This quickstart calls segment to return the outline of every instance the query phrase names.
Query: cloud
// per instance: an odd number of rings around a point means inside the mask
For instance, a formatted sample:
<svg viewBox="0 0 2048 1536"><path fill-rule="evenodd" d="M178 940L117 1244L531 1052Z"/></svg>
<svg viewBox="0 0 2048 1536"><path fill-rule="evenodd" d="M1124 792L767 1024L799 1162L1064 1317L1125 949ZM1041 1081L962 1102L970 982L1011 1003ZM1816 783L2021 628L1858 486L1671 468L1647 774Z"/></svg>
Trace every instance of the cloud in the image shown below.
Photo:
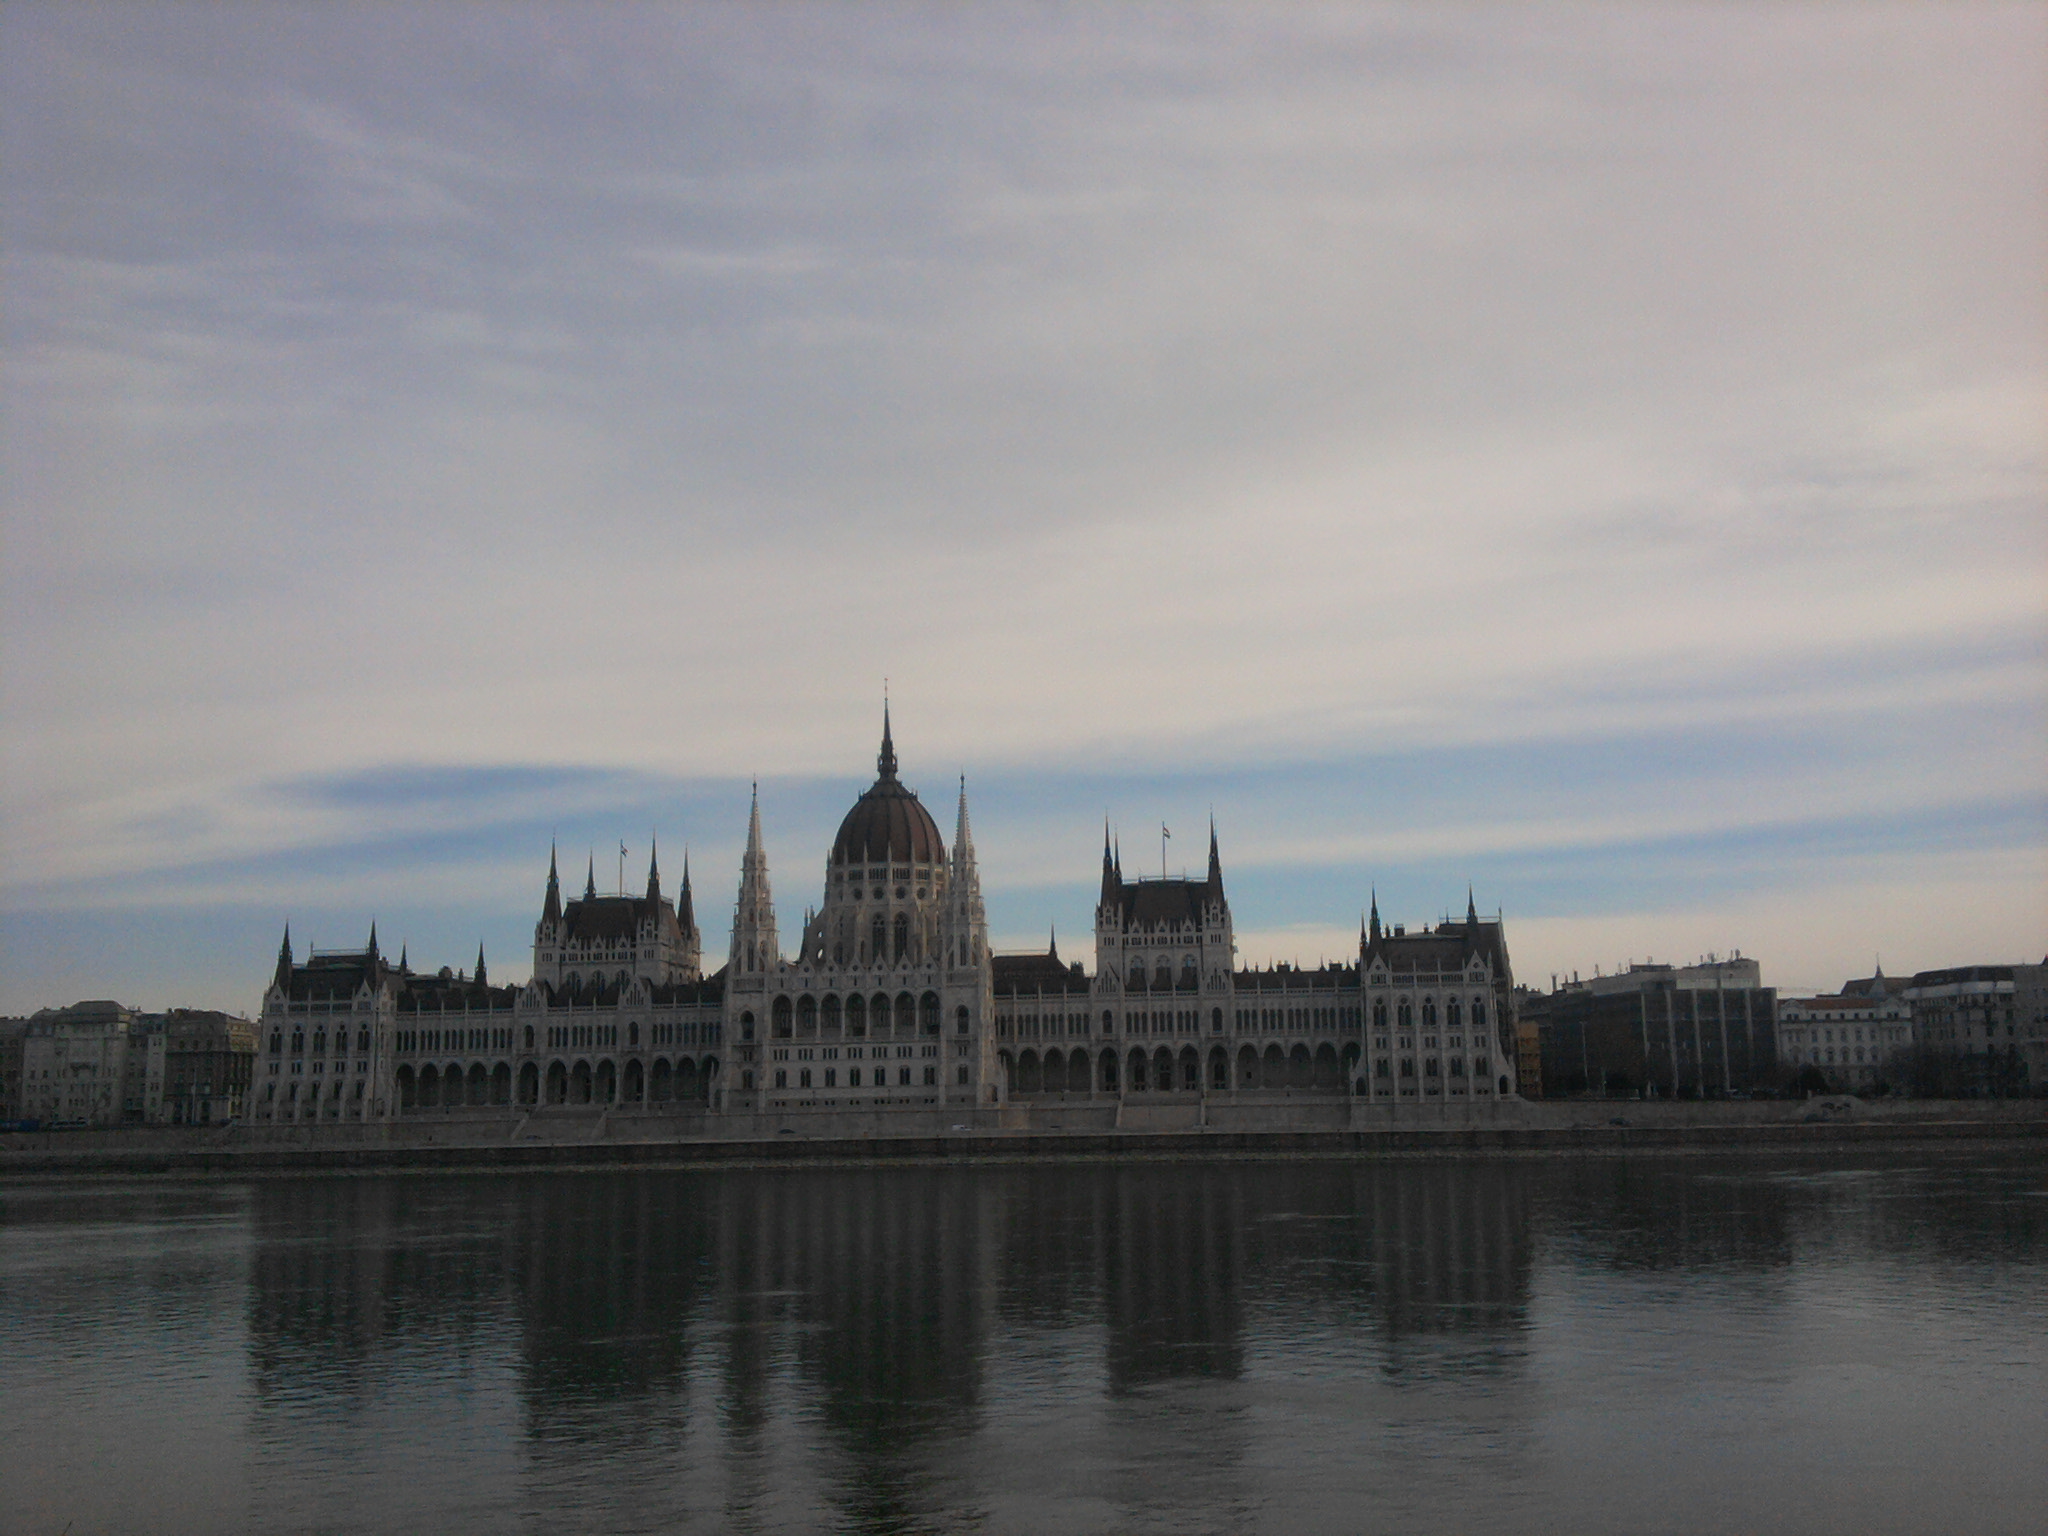
<svg viewBox="0 0 2048 1536"><path fill-rule="evenodd" d="M1312 871L1377 860L1527 861L1639 845L1687 862L1748 831L1848 880L1826 844L1892 817L1924 847L1988 814L2035 825L2048 648L2048 312L2041 14L2027 9L1190 10L693 7L265 11L77 5L0 14L8 242L0 407L7 559L0 627L5 903L98 911L124 869L146 905L290 895L292 869L447 893L508 875L543 826L710 804L754 773L800 787L808 849L891 677L929 757L1030 802L1010 822L1081 841L1107 798L1164 798L1198 777L1242 820L1247 861ZM1487 793L1374 823L1359 794L1420 764ZM1036 833L1001 849L1020 893L1075 878Z"/></svg>

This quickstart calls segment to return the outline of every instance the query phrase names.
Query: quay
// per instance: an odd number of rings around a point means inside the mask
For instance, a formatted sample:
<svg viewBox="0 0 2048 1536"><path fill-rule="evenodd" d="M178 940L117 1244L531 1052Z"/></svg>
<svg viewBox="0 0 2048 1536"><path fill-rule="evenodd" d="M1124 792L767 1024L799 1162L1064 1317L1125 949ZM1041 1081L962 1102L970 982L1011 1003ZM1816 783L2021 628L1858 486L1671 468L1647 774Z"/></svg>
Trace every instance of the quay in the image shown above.
<svg viewBox="0 0 2048 1536"><path fill-rule="evenodd" d="M373 1125L124 1129L0 1134L0 1178L63 1175L231 1175L847 1162L909 1162L1326 1157L1586 1156L1636 1153L1817 1151L1900 1144L1958 1148L2015 1142L2048 1145L2048 1101L1825 1101L1668 1103L1610 1100L1476 1106L1459 1115L1371 1115L1371 1107L1309 1102L1290 1106L1232 1106L1248 1112L1211 1118L1192 1105L1179 1117L1102 1105L1109 1113L1014 1105L947 1124L906 1124L903 1113L714 1117L679 1125L675 1117L618 1114L460 1115Z"/></svg>

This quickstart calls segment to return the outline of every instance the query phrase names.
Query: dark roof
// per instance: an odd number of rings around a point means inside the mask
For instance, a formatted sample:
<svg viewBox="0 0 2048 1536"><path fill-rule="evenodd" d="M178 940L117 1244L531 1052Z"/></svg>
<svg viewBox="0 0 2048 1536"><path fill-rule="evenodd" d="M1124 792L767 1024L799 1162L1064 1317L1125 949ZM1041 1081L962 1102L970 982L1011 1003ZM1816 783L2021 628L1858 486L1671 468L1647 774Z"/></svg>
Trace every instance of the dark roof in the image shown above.
<svg viewBox="0 0 2048 1536"><path fill-rule="evenodd" d="M1469 920L1440 923L1434 930L1399 934L1384 931L1367 942L1362 958L1365 965L1383 959L1391 971L1402 974L1424 971L1460 971L1475 951L1490 961L1496 982L1512 981L1502 927L1498 921Z"/></svg>
<svg viewBox="0 0 2048 1536"><path fill-rule="evenodd" d="M615 979L600 977L574 985L557 986L544 981L537 984L549 1007L610 1007L618 1004L632 984L621 986ZM723 1001L726 971L722 968L714 976L697 981L649 984L647 991L652 1005L717 1004Z"/></svg>
<svg viewBox="0 0 2048 1536"><path fill-rule="evenodd" d="M1326 963L1312 971L1287 965L1264 970L1239 970L1233 974L1233 989L1239 993L1272 991L1331 990L1356 987L1359 974L1357 966L1341 963Z"/></svg>
<svg viewBox="0 0 2048 1536"><path fill-rule="evenodd" d="M563 912L563 942L633 939L638 935L640 923L651 915L658 919L665 902L660 897L620 896L581 897L568 903Z"/></svg>
<svg viewBox="0 0 2048 1536"><path fill-rule="evenodd" d="M1062 994L1087 992L1090 985L1079 969L1062 963L1055 954L991 955L992 990L999 996L1042 992Z"/></svg>
<svg viewBox="0 0 2048 1536"><path fill-rule="evenodd" d="M302 964L292 964L282 980L289 1000L304 1001L350 997L367 984L373 989L382 984L389 969L374 950L313 954Z"/></svg>
<svg viewBox="0 0 2048 1536"><path fill-rule="evenodd" d="M1178 878L1154 880L1117 881L1112 891L1126 926L1145 927L1165 926L1176 922L1198 924L1213 892L1209 882Z"/></svg>
<svg viewBox="0 0 2048 1536"><path fill-rule="evenodd" d="M2010 965L1974 965L1921 972L1914 974L1909 984L1913 989L1975 982L2014 981L2014 967Z"/></svg>

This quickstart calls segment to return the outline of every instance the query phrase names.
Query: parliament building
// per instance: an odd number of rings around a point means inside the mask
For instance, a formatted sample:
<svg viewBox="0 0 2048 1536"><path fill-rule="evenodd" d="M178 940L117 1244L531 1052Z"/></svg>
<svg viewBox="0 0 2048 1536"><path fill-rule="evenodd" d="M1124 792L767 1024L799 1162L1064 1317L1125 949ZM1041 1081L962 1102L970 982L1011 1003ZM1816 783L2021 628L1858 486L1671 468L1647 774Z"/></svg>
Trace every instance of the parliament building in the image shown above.
<svg viewBox="0 0 2048 1536"><path fill-rule="evenodd" d="M1375 1115L1496 1103L1514 1098L1513 983L1501 922L1467 914L1415 932L1381 924L1375 898L1353 963L1240 969L1214 825L1204 878L1127 879L1106 831L1091 972L1057 953L991 954L963 781L950 850L929 810L902 780L886 711L876 779L845 815L827 857L824 893L786 954L779 934L757 792L753 801L725 963L706 976L688 867L672 900L651 852L644 896L598 895L592 867L580 897L565 901L552 853L527 983L492 987L481 950L474 971L419 972L382 954L373 925L365 948L294 955L288 928L262 1005L255 1082L245 1102L252 1124L365 1123L404 1117L575 1114L670 1117L681 1127L845 1125L1119 1124L1164 1110L1206 1125L1264 1107L1316 1105Z"/></svg>

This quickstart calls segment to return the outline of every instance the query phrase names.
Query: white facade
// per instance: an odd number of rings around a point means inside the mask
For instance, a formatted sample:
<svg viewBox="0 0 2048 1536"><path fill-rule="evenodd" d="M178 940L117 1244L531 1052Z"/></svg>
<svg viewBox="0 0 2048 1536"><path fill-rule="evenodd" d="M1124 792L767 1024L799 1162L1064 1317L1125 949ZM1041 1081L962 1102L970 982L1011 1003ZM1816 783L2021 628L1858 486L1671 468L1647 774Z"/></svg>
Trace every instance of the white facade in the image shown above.
<svg viewBox="0 0 2048 1536"><path fill-rule="evenodd" d="M1855 1091L1874 1086L1885 1063L1912 1044L1912 1009L1903 997L1885 992L1881 987L1868 994L1841 994L1779 999L1778 1043L1781 1061L1796 1073L1807 1065L1816 1068L1828 1081L1831 1091Z"/></svg>

